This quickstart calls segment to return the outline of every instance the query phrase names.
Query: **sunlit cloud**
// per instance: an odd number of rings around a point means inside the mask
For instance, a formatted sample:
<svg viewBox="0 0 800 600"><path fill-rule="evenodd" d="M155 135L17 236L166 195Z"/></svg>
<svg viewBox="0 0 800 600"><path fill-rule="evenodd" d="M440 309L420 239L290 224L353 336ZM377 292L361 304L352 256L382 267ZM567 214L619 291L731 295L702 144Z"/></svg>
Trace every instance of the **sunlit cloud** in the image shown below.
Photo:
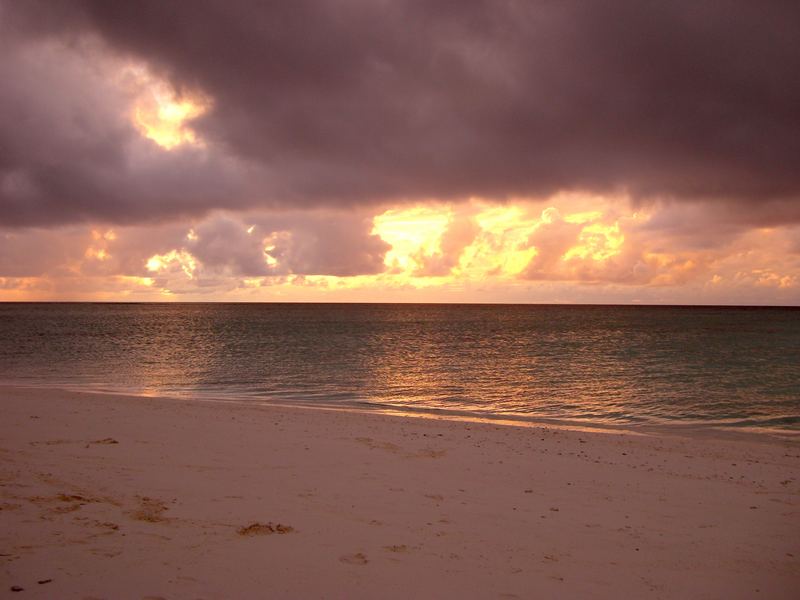
<svg viewBox="0 0 800 600"><path fill-rule="evenodd" d="M142 135L168 151L182 145L203 146L204 142L198 136L191 126L192 121L209 111L212 105L210 98L200 92L184 90L179 94L169 83L152 75L144 66L129 66L124 71L123 81L130 87L136 90L136 97L131 116L132 122Z"/></svg>
<svg viewBox="0 0 800 600"><path fill-rule="evenodd" d="M372 232L392 246L384 259L388 269L398 272L411 273L423 267L425 258L441 252L441 239L452 217L452 211L448 208L418 206L405 209L391 209L375 217Z"/></svg>
<svg viewBox="0 0 800 600"><path fill-rule="evenodd" d="M393 209L375 217L374 232L391 245L391 249L386 255L387 274L412 285L431 285L423 279L433 277L454 280L472 279L479 281L491 278L513 280L520 277L569 280L583 278L574 271L588 263L601 263L621 254L625 240L619 221L606 219L601 211L567 213L563 215L556 207L550 206L536 212L529 204L497 206L474 201L471 205L415 207L401 210Z"/></svg>
<svg viewBox="0 0 800 600"><path fill-rule="evenodd" d="M567 261L572 258L589 259L596 261L605 260L620 253L624 240L624 236L620 231L619 222L609 226L601 223L593 223L583 228L578 237L578 244L569 249L562 257Z"/></svg>
<svg viewBox="0 0 800 600"><path fill-rule="evenodd" d="M84 258L100 261L107 261L112 258L108 248L109 243L116 240L116 234L111 228L105 231L91 230L91 243L86 249L84 253Z"/></svg>
<svg viewBox="0 0 800 600"><path fill-rule="evenodd" d="M797 303L800 299L800 258L796 227L746 228L719 236L710 247L703 232L674 205L628 208L615 198L573 196L499 203L478 198L460 203L435 202L377 210L373 215L320 214L314 227L306 212L296 218L278 213L218 214L188 222L152 227L76 227L62 233L33 230L0 234L0 299L85 299L222 300L503 301L550 302L579 301L720 303L732 296L756 303ZM46 253L58 239L58 253Z"/></svg>
<svg viewBox="0 0 800 600"><path fill-rule="evenodd" d="M167 271L174 271L178 268L188 279L194 279L198 266L196 259L186 250L173 250L165 254L152 256L147 260L146 265L147 270L156 274L161 274Z"/></svg>

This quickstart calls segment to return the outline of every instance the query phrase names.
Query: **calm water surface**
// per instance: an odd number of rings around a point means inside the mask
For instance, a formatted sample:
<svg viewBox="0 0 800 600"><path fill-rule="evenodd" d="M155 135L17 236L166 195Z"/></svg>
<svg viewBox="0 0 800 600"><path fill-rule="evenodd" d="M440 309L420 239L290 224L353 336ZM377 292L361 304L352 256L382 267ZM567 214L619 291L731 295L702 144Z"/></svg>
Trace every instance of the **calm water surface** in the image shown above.
<svg viewBox="0 0 800 600"><path fill-rule="evenodd" d="M800 309L760 308L476 305L233 304L0 304L0 381L153 394L369 406L410 410L449 410L484 415L508 415L610 423L696 423L800 430Z"/></svg>

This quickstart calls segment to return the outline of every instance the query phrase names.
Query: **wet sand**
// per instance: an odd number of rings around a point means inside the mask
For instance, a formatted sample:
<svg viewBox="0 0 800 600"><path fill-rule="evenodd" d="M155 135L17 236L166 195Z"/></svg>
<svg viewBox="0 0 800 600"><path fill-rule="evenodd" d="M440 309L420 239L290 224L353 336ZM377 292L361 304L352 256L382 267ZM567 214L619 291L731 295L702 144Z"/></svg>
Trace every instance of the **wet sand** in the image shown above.
<svg viewBox="0 0 800 600"><path fill-rule="evenodd" d="M796 598L800 589L800 443L763 436L728 439L693 433L573 431L548 425L528 427L366 413L132 397L0 386L0 597L39 598L567 598Z"/></svg>

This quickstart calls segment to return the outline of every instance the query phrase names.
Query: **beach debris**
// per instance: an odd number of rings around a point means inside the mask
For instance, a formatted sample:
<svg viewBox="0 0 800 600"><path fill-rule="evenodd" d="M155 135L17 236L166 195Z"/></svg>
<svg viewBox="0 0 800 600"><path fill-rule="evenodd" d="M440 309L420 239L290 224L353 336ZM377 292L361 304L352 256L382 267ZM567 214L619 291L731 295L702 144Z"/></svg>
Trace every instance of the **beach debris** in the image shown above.
<svg viewBox="0 0 800 600"><path fill-rule="evenodd" d="M47 515L56 515L69 513L80 510L81 507L92 503L106 503L119 507L119 503L113 499L104 497L90 497L77 494L64 493L60 493L54 496L32 496L25 498L31 503L42 506L46 509L46 514L42 515L41 518L47 520ZM57 503L54 507L51 505Z"/></svg>
<svg viewBox="0 0 800 600"><path fill-rule="evenodd" d="M51 582L54 580L50 579L42 579L44 580L39 580L36 582L40 585L46 584Z"/></svg>
<svg viewBox="0 0 800 600"><path fill-rule="evenodd" d="M24 588L20 586L18 586L14 585L16 586L11 586L10 590L13 592L19 592L24 591Z"/></svg>
<svg viewBox="0 0 800 600"><path fill-rule="evenodd" d="M440 450L429 448L424 448L415 453L405 454L409 458L431 458L433 459L440 458L446 455L446 450Z"/></svg>
<svg viewBox="0 0 800 600"><path fill-rule="evenodd" d="M140 497L139 500L140 506L139 510L133 512L132 515L134 519L147 522L160 522L166 519L161 515L169 509L163 501L148 497Z"/></svg>
<svg viewBox="0 0 800 600"><path fill-rule="evenodd" d="M108 445L119 444L119 442L113 438L109 437L103 439L91 441L85 444L85 448L89 448L92 445Z"/></svg>
<svg viewBox="0 0 800 600"><path fill-rule="evenodd" d="M49 512L55 514L64 514L72 512L79 510L83 504L72 504L64 506L57 506L49 510Z"/></svg>
<svg viewBox="0 0 800 600"><path fill-rule="evenodd" d="M346 555L341 556L339 560L344 563L348 564L359 565L366 565L369 561L363 553L359 552L358 553Z"/></svg>
<svg viewBox="0 0 800 600"><path fill-rule="evenodd" d="M408 551L408 547L404 544L400 544L398 545L389 545L384 547L387 551L397 553L403 553Z"/></svg>
<svg viewBox="0 0 800 600"><path fill-rule="evenodd" d="M32 446L44 445L48 446L52 445L56 445L76 443L81 443L80 441L74 440L68 440L59 439L55 440L35 441L28 442Z"/></svg>
<svg viewBox="0 0 800 600"><path fill-rule="evenodd" d="M88 502L92 502L92 500L76 494L67 494L61 493L56 496L57 499L63 502L81 502L85 503Z"/></svg>
<svg viewBox="0 0 800 600"><path fill-rule="evenodd" d="M238 528L237 533L242 536L266 535L277 534L285 534L294 532L294 528L280 523L274 524L272 522L264 523L255 522L249 525Z"/></svg>

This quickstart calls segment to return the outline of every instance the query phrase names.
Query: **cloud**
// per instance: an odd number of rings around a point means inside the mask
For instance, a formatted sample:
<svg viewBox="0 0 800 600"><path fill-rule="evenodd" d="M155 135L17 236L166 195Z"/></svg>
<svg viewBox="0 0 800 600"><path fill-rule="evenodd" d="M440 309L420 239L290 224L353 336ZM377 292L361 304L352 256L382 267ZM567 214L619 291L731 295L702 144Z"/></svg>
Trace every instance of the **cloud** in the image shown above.
<svg viewBox="0 0 800 600"><path fill-rule="evenodd" d="M33 277L40 276L52 271L56 263L60 265L72 263L79 260L83 257L89 236L87 231L37 230L22 232L17 230L11 231L0 230L0 277L13 278Z"/></svg>
<svg viewBox="0 0 800 600"><path fill-rule="evenodd" d="M586 212L587 199L563 197L557 205L542 210L537 204L496 205L483 202L392 209L376 215L349 210L216 212L202 218L183 222L123 226L75 225L52 228L0 228L0 299L127 299L241 300L288 299L298 300L511 301L624 301L798 304L800 300L800 226L724 230L706 245L703 223L713 223L714 214L699 214L693 205L678 204L640 212L625 212L611 199L594 198Z"/></svg>
<svg viewBox="0 0 800 600"><path fill-rule="evenodd" d="M451 217L439 241L439 251L432 254L427 254L423 251L416 253L414 259L421 266L413 272L420 276L448 276L458 264L464 250L473 243L480 230L472 215L459 213Z"/></svg>
<svg viewBox="0 0 800 600"><path fill-rule="evenodd" d="M547 279L553 276L552 270L555 265L570 248L577 244L582 227L578 224L565 221L557 209L552 206L543 211L541 223L528 239L528 246L533 246L536 250L536 254L526 267L523 277L530 279Z"/></svg>
<svg viewBox="0 0 800 600"><path fill-rule="evenodd" d="M254 3L248 0L142 1L135 4L82 0L66 3L0 0L0 286L5 297L252 297L265 288L292 298L383 299L384 291L405 299L459 299L642 301L725 300L797 302L800 286L800 78L800 5L786 2L535 2L464 0L458 3L366 0Z"/></svg>
<svg viewBox="0 0 800 600"><path fill-rule="evenodd" d="M341 277L381 273L384 269L384 256L391 246L372 232L372 218L355 212L341 213L295 213L276 215L263 221L263 227L273 231L272 249L267 252L276 260L280 272L308 275L330 275Z"/></svg>
<svg viewBox="0 0 800 600"><path fill-rule="evenodd" d="M783 2L509 2L470 0L454 3L347 1L255 4L244 0L181 2L147 1L132 3L85 0L68 3L6 2L1 5L7 35L1 69L6 84L1 98L0 221L5 224L51 224L82 220L141 221L201 215L212 209L347 207L437 199L547 197L564 190L627 194L639 204L659 199L713 201L748 223L772 224L800 219L800 110L800 6ZM213 108L191 123L206 148L167 151L147 145L116 111L128 104L105 84L107 71L127 62L136 60L186 94L196 90L213 100ZM36 66L25 53L50 44L58 49ZM80 50L89 39L99 50Z"/></svg>
<svg viewBox="0 0 800 600"><path fill-rule="evenodd" d="M193 229L186 243L186 249L208 269L218 270L222 269L227 271L229 275L252 277L269 275L270 271L267 265L263 241L243 224L225 216L204 222Z"/></svg>
<svg viewBox="0 0 800 600"><path fill-rule="evenodd" d="M104 47L88 40L69 45L59 41L20 41L3 37L4 27L0 31L0 78L4 82L0 94L0 226L50 226L87 221L124 222L152 222L189 215L200 215L232 198L243 203L243 189L238 168L233 162L204 148L186 147L168 153L143 136L133 126L131 114L137 91L126 83L120 60L104 58Z"/></svg>
<svg viewBox="0 0 800 600"><path fill-rule="evenodd" d="M358 214L323 212L299 213L250 213L235 219L229 216L218 216L205 220L193 228L183 247L202 264L203 273L223 273L228 276L257 277L292 275L326 275L342 277L379 273L384 270L383 258L390 246L371 232L371 219Z"/></svg>
<svg viewBox="0 0 800 600"><path fill-rule="evenodd" d="M266 283L289 276L321 275L339 277L377 274L385 269L383 261L389 245L372 232L372 219L358 213L346 212L310 212L248 213L236 216L229 213L216 213L190 222L153 225L113 227L106 225L85 226L75 225L56 228L0 228L0 277L8 280L34 277L79 279L125 277L156 280L159 286L171 289L180 284L184 289L189 279L192 286L229 288L238 286L244 279L265 278Z"/></svg>

